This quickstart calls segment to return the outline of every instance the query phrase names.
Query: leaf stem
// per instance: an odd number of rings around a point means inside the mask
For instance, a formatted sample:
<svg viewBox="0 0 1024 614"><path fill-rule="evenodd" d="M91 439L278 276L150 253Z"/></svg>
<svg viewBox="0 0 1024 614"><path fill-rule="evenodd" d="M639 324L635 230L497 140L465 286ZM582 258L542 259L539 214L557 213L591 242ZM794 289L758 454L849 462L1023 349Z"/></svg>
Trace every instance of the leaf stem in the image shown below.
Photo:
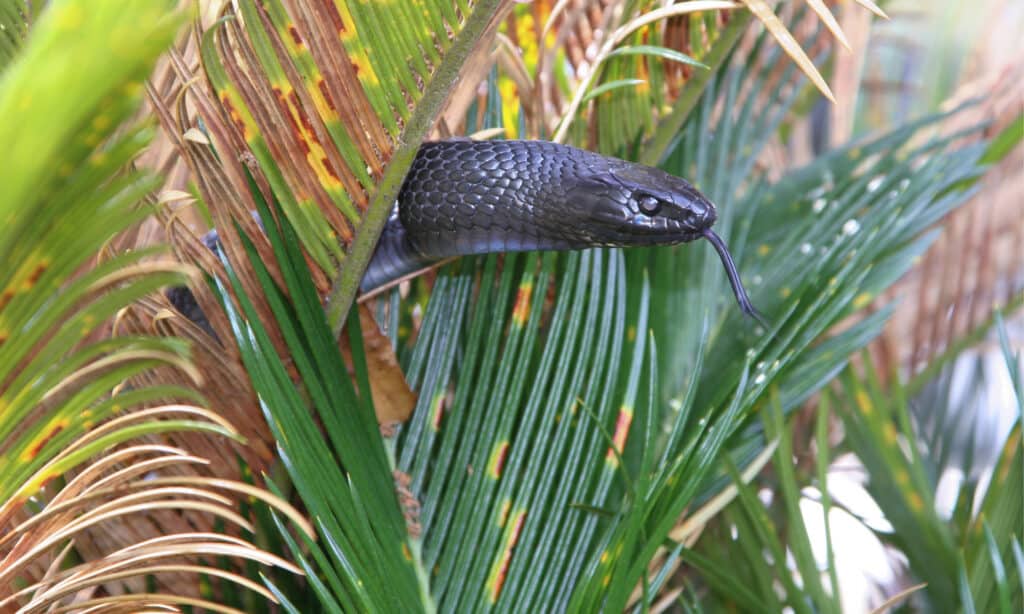
<svg viewBox="0 0 1024 614"><path fill-rule="evenodd" d="M504 12L498 10L503 0L482 0L477 2L426 87L403 130L398 146L388 164L367 210L355 233L355 238L339 273L332 282L326 307L328 321L335 338L339 337L351 306L355 298L361 278L372 255L381 231L397 197L405 176L421 144L427 136L460 76L460 70L482 36L496 23Z"/></svg>
<svg viewBox="0 0 1024 614"><path fill-rule="evenodd" d="M641 163L654 166L660 162L681 130L690 113L703 93L708 82L727 58L730 52L753 18L753 14L748 11L735 11L725 29L713 45L708 55L699 59L711 70L694 71L693 75L686 83L685 88L675 104L670 114L660 120L654 132L654 137L641 153L640 158Z"/></svg>

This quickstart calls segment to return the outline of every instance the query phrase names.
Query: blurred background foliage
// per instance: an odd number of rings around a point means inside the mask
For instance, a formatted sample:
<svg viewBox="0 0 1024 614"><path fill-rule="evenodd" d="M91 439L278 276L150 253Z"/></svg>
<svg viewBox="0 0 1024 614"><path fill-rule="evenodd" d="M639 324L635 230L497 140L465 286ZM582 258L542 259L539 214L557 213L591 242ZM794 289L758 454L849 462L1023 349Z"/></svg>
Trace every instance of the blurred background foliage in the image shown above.
<svg viewBox="0 0 1024 614"><path fill-rule="evenodd" d="M1021 342L1024 259L1020 201L1024 128L1019 2L726 1L338 2L130 2L96 9L82 0L0 0L0 132L9 151L0 169L0 256L0 394L0 609L122 611L168 608L220 611L910 611L1017 612L1024 606ZM692 181L720 207L716 230L727 239L768 330L738 314L714 252L706 246L467 257L356 303L356 285L420 141L464 134L482 138L548 138L655 165ZM210 323L204 329L176 312L158 288L188 281ZM215 255L198 238L211 225L219 229L224 247Z"/></svg>

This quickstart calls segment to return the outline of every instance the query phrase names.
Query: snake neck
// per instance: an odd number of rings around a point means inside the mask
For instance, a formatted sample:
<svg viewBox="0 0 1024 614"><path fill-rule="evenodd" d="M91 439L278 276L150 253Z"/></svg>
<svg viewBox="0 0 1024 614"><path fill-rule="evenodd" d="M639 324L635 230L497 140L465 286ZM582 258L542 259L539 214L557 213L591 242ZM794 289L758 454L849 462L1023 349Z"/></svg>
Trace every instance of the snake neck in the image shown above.
<svg viewBox="0 0 1024 614"><path fill-rule="evenodd" d="M371 260L360 284L360 291L365 292L373 290L420 270L438 259L424 254L412 246L408 233L399 218L399 210L397 205L392 211L383 229Z"/></svg>
<svg viewBox="0 0 1024 614"><path fill-rule="evenodd" d="M459 140L424 143L410 170L399 194L398 221L404 229L408 249L421 258L436 259L459 255L512 251L577 249L603 243L573 219L575 209L567 183L573 178L600 172L609 159L588 152L551 143L514 141L474 142Z"/></svg>

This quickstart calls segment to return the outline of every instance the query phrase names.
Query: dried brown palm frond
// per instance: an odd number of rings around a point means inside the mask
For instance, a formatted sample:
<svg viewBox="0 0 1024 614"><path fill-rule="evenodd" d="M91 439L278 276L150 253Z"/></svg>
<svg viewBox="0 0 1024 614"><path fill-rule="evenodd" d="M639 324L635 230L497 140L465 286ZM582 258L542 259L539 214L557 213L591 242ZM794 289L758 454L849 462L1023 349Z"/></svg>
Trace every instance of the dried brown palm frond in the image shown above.
<svg viewBox="0 0 1024 614"><path fill-rule="evenodd" d="M62 487L48 486L39 498L40 508L29 515L14 497L0 507L0 522L9 527L0 538L0 584L7 585L16 578L32 578L25 587L0 598L0 612L19 604L23 612L34 612L62 606L87 607L86 597L127 591L132 597L119 600L120 604L160 603L173 604L198 594L197 574L217 575L275 601L265 588L241 576L200 562L196 559L220 555L237 560L248 560L302 574L295 566L231 534L254 529L248 521L237 513L239 502L249 497L262 500L312 534L312 528L287 502L247 483L203 476L210 461L172 446L139 442L106 453L77 471ZM37 476L47 476L98 440L120 431L136 429L143 434L154 420L202 421L233 434L229 424L209 410L179 405L136 410L97 427L68 447L37 472ZM145 595L146 576L156 575L167 594ZM73 548L84 561L70 564L66 556ZM214 528L221 523L232 528L227 533ZM154 526L162 527L160 532L151 537Z"/></svg>
<svg viewBox="0 0 1024 614"><path fill-rule="evenodd" d="M259 498L308 533L313 530L291 506L267 492L241 482L215 479L198 468L209 461L162 440L170 433L203 431L217 441L241 438L228 421L203 405L194 387L203 377L190 361L187 346L179 340L143 334L108 336L109 324L124 307L166 285L187 283L196 270L167 258L159 248L105 251L114 236L147 217L144 201L158 183L152 175L130 167L149 140L149 126L138 121L145 77L177 32L185 16L172 10L174 2L90 5L74 0L39 7L16 0L0 2L0 30L28 28L28 36L14 45L6 34L0 90L0 134L12 154L0 168L5 189L0 198L6 221L0 230L0 257L9 265L0 270L0 611L114 611L179 602L178 594L199 591L195 573L209 573L200 558L217 553L298 572L297 568L235 537L215 538L196 533L224 522L236 534L252 527L237 511L241 502ZM179 572L188 572L188 581L164 595L118 598L118 605L87 606L89 600L145 586L144 577L170 588ZM180 384L122 386L123 381L158 367L174 371ZM265 595L266 590L240 578L227 578Z"/></svg>
<svg viewBox="0 0 1024 614"><path fill-rule="evenodd" d="M683 95L684 85L692 79L689 95L694 96L701 90L710 71L680 60L687 57L716 66L755 16L784 47L795 63L828 96L828 87L802 46L805 36L790 31L764 1L745 2L690 2L668 3L583 2L536 3L532 8L518 8L510 19L509 34L522 50L523 64L536 76L531 88L518 87L523 104L525 124L530 138L552 133L556 140L564 140L584 99L600 81L617 85L589 103L588 140L609 152L631 143L639 136L649 137L658 118L659 133L674 133L692 107L692 99ZM811 11L841 42L846 40L830 8L822 2L811 2ZM783 17L803 3L784 3ZM872 3L860 3L873 11L879 11Z"/></svg>

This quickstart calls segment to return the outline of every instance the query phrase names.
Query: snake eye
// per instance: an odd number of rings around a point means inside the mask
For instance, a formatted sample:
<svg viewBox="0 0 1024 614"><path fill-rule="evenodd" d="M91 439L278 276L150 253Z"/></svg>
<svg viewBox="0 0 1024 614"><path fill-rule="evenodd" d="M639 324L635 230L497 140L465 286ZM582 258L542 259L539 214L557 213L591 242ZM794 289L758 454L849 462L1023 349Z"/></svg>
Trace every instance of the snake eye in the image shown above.
<svg viewBox="0 0 1024 614"><path fill-rule="evenodd" d="M661 201L654 197L646 194L638 199L638 207L641 213L651 217L657 215L661 209Z"/></svg>

